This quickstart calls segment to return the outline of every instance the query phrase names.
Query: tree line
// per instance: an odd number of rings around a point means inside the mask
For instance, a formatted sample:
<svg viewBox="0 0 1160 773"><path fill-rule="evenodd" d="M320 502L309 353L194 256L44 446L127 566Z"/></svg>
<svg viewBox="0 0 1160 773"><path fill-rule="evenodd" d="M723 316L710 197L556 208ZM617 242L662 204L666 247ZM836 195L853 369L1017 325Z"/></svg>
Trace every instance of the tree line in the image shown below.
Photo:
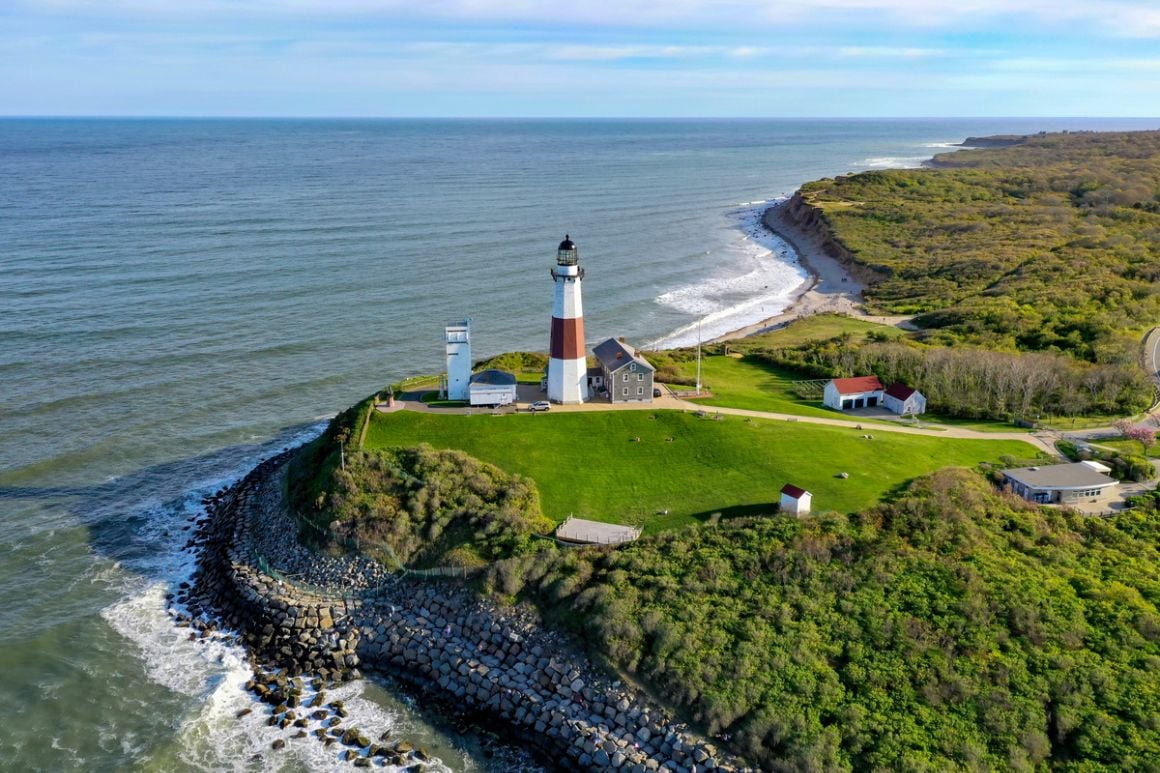
<svg viewBox="0 0 1160 773"><path fill-rule="evenodd" d="M928 409L947 416L1004 420L1019 418L1033 420L1040 416L1119 415L1135 413L1149 406L1152 385L1136 363L1084 363L1059 354L1001 352L972 347L934 347L887 341L856 341L850 335L824 341L813 341L793 347L752 349L749 355L781 367L792 367L812 377L843 377L874 374L886 384L900 382L918 389L928 398Z"/></svg>

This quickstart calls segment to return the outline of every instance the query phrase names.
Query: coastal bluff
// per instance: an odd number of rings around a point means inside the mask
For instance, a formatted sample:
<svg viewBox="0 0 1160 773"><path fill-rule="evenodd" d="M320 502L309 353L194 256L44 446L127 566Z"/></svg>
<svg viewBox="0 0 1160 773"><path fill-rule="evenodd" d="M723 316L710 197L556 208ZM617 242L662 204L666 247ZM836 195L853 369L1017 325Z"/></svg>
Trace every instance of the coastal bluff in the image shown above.
<svg viewBox="0 0 1160 773"><path fill-rule="evenodd" d="M870 266L860 261L848 247L841 241L828 224L821 208L813 204L798 190L788 199L778 205L767 208L763 215L762 221L767 228L787 239L806 263L804 246L809 245L838 262L844 270L863 287L870 287L890 274L888 270Z"/></svg>
<svg viewBox="0 0 1160 773"><path fill-rule="evenodd" d="M288 452L260 464L242 481L210 498L194 542L200 550L197 574L184 599L194 617L235 630L262 666L284 669L289 678L309 676L319 683L359 678L362 670L380 672L417 688L425 697L490 726L538 750L561 769L604 771L739 771L747 768L697 736L634 688L597 670L578 648L558 634L542 628L532 610L500 606L448 581L425 582L400 579L362 556L324 556L298 544L296 527L282 497ZM424 756L400 756L398 747L387 752L353 729L339 736L338 719L329 719L313 734L330 743L339 739L346 748L342 755L362 768L378 762L423 764ZM286 725L289 707L284 703L275 708L269 723ZM294 723L305 730L308 723L296 717Z"/></svg>

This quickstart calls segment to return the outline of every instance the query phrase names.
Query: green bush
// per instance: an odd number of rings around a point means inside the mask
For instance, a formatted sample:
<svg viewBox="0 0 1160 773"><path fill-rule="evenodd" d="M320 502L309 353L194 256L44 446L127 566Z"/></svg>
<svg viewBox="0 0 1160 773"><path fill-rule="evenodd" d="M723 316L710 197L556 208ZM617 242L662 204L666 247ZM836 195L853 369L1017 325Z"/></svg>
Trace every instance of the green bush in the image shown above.
<svg viewBox="0 0 1160 773"><path fill-rule="evenodd" d="M922 478L894 501L855 515L824 514L808 518L737 519L650 536L624 548L544 553L502 561L490 570L486 584L497 593L525 595L541 605L547 619L574 630L617 667L634 674L711 731L725 734L750 761L772 770L914 769L1149 768L1160 758L1160 513L1129 512L1110 518L1092 518L1035 506L996 491L975 474L950 469Z"/></svg>
<svg viewBox="0 0 1160 773"><path fill-rule="evenodd" d="M410 566L475 564L533 551L535 535L549 531L553 525L541 512L538 493L532 482L459 452L421 447L348 452L345 469L330 467L325 494L315 502L311 520L326 528L332 542L338 545L356 544L367 553L382 552L386 557Z"/></svg>

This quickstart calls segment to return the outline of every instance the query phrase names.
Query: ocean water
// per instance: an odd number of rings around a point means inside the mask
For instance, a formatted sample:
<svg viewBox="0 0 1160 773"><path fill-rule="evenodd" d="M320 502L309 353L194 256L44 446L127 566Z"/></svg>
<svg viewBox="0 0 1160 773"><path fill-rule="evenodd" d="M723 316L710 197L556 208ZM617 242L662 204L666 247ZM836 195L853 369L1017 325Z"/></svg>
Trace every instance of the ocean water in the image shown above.
<svg viewBox="0 0 1160 773"><path fill-rule="evenodd" d="M696 121L29 120L0 120L0 756L0 767L13 770L333 769L342 763L312 740L274 757L267 750L278 734L255 717L233 718L248 703L243 654L227 640L194 644L165 614L165 595L189 575L192 558L183 548L202 496L245 473L256 461L317 433L322 419L394 379L440 368L442 324L468 315L474 319L474 356L547 347L554 247L567 231L581 248L587 333L594 341L617 334L641 345L690 345L775 314L804 277L787 246L761 232L755 220L763 205L810 179L866 169L914 165L969 135L1061 129L1154 128L1157 121L1079 119ZM432 749L450 770L508 769L518 759L488 760L469 739L430 721L425 708L376 683L346 687L358 723L407 736Z"/></svg>

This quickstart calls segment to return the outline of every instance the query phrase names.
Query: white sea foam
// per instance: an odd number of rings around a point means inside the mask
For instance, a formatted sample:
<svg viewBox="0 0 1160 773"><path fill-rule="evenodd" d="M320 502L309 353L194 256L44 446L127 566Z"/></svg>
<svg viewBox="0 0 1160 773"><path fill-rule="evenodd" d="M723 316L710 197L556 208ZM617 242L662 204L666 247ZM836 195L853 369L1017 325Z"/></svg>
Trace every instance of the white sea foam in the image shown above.
<svg viewBox="0 0 1160 773"><path fill-rule="evenodd" d="M793 291L809 278L793 249L783 240L769 232L761 223L761 216L773 200L745 203L725 215L735 221L741 236L734 242L721 248L711 276L705 281L680 287L662 294L655 299L657 303L679 310L697 318L665 336L647 344L649 348L668 348L694 345L699 340L710 340L781 313L791 303Z"/></svg>
<svg viewBox="0 0 1160 773"><path fill-rule="evenodd" d="M137 538L150 544L149 556L125 563L136 574L122 574L125 596L100 612L109 625L134 644L150 680L190 699L190 711L182 720L175 747L155 752L157 765L205 770L257 770L289 766L314 770L347 770L352 764L338 760L339 749L322 745L316 738L291 739L292 731L267 726L264 708L244 686L251 674L244 648L227 634L214 634L199 640L189 640L190 629L176 626L167 608L166 595L193 576L196 554L184 546L192 519L203 514L202 497L236 481L262 457L247 458L230 475L199 483L176 502L143 504L142 511L149 521ZM354 682L328 691L328 695L344 701L351 723L374 733L399 729L400 717L363 697L364 683ZM288 744L277 758L270 757L272 742L284 738ZM310 428L289 444L294 445L318 434L322 425ZM249 707L253 712L239 719L236 714Z"/></svg>
<svg viewBox="0 0 1160 773"><path fill-rule="evenodd" d="M922 147L933 148L957 148L962 146L958 144L950 142L935 142L933 143L926 143L922 144Z"/></svg>
<svg viewBox="0 0 1160 773"><path fill-rule="evenodd" d="M873 169L888 168L913 168L921 166L923 162L929 160L930 155L923 155L921 156L898 156L876 157L864 159L855 165Z"/></svg>

